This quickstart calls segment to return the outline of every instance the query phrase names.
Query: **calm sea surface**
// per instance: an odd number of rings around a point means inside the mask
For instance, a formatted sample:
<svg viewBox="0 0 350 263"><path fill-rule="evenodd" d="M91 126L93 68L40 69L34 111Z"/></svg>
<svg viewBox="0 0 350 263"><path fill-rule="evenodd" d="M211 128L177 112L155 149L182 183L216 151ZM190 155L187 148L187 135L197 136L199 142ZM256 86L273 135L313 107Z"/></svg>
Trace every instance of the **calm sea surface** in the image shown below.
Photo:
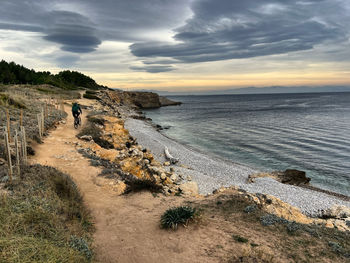
<svg viewBox="0 0 350 263"><path fill-rule="evenodd" d="M350 93L314 93L312 94L227 95L195 96L174 96L168 97L174 100L183 102L182 106L174 106L146 111L146 116L152 118L153 122L167 128L163 133L172 138L184 144L229 160L263 170L283 170L289 168L303 170L312 178L311 183L316 186L350 196Z"/></svg>

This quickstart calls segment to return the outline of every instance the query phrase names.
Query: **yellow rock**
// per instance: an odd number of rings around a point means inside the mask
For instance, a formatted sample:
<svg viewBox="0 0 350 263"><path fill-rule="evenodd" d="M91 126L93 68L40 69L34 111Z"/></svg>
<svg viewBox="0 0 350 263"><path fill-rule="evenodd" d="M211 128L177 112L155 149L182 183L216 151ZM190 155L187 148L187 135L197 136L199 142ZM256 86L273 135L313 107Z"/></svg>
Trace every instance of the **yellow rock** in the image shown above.
<svg viewBox="0 0 350 263"><path fill-rule="evenodd" d="M120 181L118 181L117 184L113 185L113 191L116 192L117 195L123 195L121 194L125 193L125 191L127 187L127 186L124 182Z"/></svg>
<svg viewBox="0 0 350 263"><path fill-rule="evenodd" d="M334 226L335 227L341 231L350 231L350 226L349 228L344 220L334 220L333 224Z"/></svg>
<svg viewBox="0 0 350 263"><path fill-rule="evenodd" d="M334 226L331 220L326 220L325 225L325 227L330 228L334 228Z"/></svg>
<svg viewBox="0 0 350 263"><path fill-rule="evenodd" d="M314 221L301 213L300 209L292 206L287 203L286 203L275 197L268 195L267 198L271 200L271 204L266 204L262 207L266 212L274 214L285 219L299 223L305 224L309 224L313 222Z"/></svg>

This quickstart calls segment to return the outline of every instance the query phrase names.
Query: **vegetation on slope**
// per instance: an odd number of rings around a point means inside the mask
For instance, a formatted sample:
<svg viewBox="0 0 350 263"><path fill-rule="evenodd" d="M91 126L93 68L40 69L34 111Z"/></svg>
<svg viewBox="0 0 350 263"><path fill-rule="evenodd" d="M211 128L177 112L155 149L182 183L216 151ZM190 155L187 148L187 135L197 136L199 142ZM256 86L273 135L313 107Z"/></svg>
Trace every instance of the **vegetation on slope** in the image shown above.
<svg viewBox="0 0 350 263"><path fill-rule="evenodd" d="M66 175L53 168L38 165L22 167L22 172L20 177L15 179L12 184L7 183L3 186L7 194L3 194L0 198L0 262L89 262L93 256L89 246L92 227L89 214L83 204L82 198L74 182Z"/></svg>
<svg viewBox="0 0 350 263"><path fill-rule="evenodd" d="M65 89L76 89L82 87L95 90L98 89L103 88L103 86L99 85L91 78L79 72L66 70L61 72L57 74L51 74L49 71L37 72L32 69L29 69L21 65L19 65L13 62L9 63L3 60L0 63L0 83L7 84L31 84L36 85L43 84L47 84L51 85Z"/></svg>
<svg viewBox="0 0 350 263"><path fill-rule="evenodd" d="M349 262L350 256L350 232L343 232L336 229L331 229L321 226L310 224L301 224L267 213L261 208L243 194L229 191L205 200L187 201L185 204L200 210L202 214L204 227L210 226L216 228L215 233L220 236L216 245L206 250L209 257L214 258L218 258L220 262L264 262L268 263L277 262Z"/></svg>

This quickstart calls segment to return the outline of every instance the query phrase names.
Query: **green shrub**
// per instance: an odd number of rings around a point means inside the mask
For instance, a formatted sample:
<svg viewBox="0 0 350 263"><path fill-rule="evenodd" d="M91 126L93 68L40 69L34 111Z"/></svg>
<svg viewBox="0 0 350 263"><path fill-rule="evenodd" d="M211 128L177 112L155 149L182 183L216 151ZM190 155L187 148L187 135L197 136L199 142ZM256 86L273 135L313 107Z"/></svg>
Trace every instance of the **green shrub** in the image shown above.
<svg viewBox="0 0 350 263"><path fill-rule="evenodd" d="M87 116L89 122L90 121L92 123L98 124L99 125L103 125L103 127L106 121L102 118L103 117L99 118L95 116L89 116L91 115Z"/></svg>
<svg viewBox="0 0 350 263"><path fill-rule="evenodd" d="M78 251L83 254L86 258L90 260L92 257L92 251L91 251L87 242L84 238L79 237L72 235L69 243L70 247Z"/></svg>
<svg viewBox="0 0 350 263"><path fill-rule="evenodd" d="M100 98L93 94L85 93L84 95L83 93L83 98L89 99L93 99L100 100Z"/></svg>
<svg viewBox="0 0 350 263"><path fill-rule="evenodd" d="M196 213L196 209L188 206L179 206L181 207L177 207L169 209L161 216L161 227L163 228L176 230L177 229L179 224L186 226L190 221L195 219Z"/></svg>
<svg viewBox="0 0 350 263"><path fill-rule="evenodd" d="M249 240L246 238L242 237L238 235L233 235L234 240L241 243L248 243Z"/></svg>
<svg viewBox="0 0 350 263"><path fill-rule="evenodd" d="M89 94L96 95L97 93L97 91L91 90L87 90L86 89L85 94Z"/></svg>
<svg viewBox="0 0 350 263"><path fill-rule="evenodd" d="M162 190L162 186L157 184L155 180L147 179L136 179L132 180L126 180L127 188L125 193L136 192L147 190L154 193L160 193Z"/></svg>

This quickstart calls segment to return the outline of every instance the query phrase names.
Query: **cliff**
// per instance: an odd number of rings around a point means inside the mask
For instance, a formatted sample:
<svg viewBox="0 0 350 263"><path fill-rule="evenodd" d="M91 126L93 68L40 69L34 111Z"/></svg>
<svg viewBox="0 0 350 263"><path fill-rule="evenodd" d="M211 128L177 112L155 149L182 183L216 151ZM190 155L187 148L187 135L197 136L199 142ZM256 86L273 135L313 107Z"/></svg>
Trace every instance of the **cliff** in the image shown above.
<svg viewBox="0 0 350 263"><path fill-rule="evenodd" d="M180 105L182 103L180 102L176 102L169 99L165 97L161 97L157 94L152 92L135 92L115 91L108 91L109 98L116 102L117 103L123 105L131 106L135 106L138 108L144 109L157 108L164 106L176 105Z"/></svg>

